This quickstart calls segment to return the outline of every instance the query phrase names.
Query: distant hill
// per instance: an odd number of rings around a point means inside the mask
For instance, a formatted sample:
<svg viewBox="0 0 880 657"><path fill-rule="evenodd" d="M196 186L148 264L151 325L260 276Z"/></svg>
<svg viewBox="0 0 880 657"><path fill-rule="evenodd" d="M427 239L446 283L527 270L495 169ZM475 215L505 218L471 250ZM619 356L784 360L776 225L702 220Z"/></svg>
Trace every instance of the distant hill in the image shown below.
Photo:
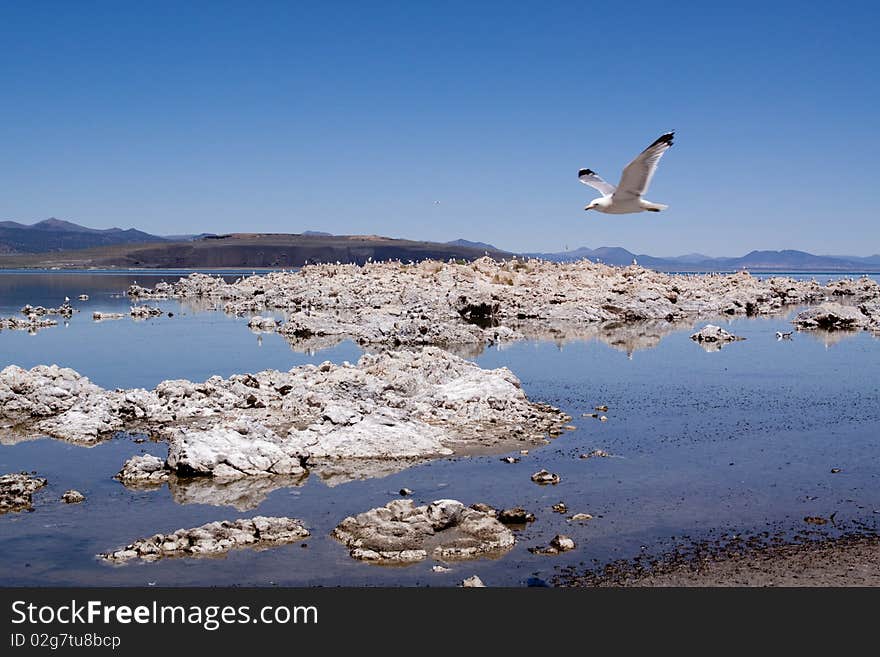
<svg viewBox="0 0 880 657"><path fill-rule="evenodd" d="M574 250L552 253L530 253L522 255L560 262L574 261L585 258L611 265L629 265L635 260L639 265L662 271L730 271L742 269L769 271L865 271L869 272L880 271L880 256L859 257L849 256L823 256L795 250L770 251L755 250L741 257L710 257L699 253L673 257L659 257L635 253L620 247L602 247L595 249L581 247Z"/></svg>
<svg viewBox="0 0 880 657"><path fill-rule="evenodd" d="M378 236L335 236L292 234L240 234L213 235L191 241L105 246L69 251L0 257L0 267L59 268L121 267L126 268L271 268L297 267L307 263L329 262L364 263L369 260L398 259L402 261L432 259L447 260L452 258L472 261L485 255L486 249L438 243L396 239ZM511 255L490 249L489 256L501 258Z"/></svg>
<svg viewBox="0 0 880 657"><path fill-rule="evenodd" d="M215 235L214 233L200 233L198 234L188 234L166 235L161 236L161 238L170 241L190 241L203 238L208 237Z"/></svg>
<svg viewBox="0 0 880 657"><path fill-rule="evenodd" d="M457 239L445 243L449 245L493 251L501 251L498 247L487 243L462 239Z"/></svg>
<svg viewBox="0 0 880 657"><path fill-rule="evenodd" d="M370 258L375 260L474 259L487 253L495 259L514 255L486 242L458 239L444 243L394 239L380 236L340 236L320 231L306 231L301 234L272 234L240 233L221 235L210 233L157 236L132 228L93 229L60 219L52 218L29 225L13 221L0 221L0 267L40 267L44 266L159 267L199 268L210 267L294 267L309 262L364 262ZM613 265L628 266L635 260L639 265L661 271L732 271L742 269L759 271L880 272L880 254L865 257L853 256L816 255L798 250L756 250L740 257L711 257L697 252L668 258L635 253L621 247L580 248L554 253L524 253L519 255L563 262L587 259Z"/></svg>
<svg viewBox="0 0 880 657"><path fill-rule="evenodd" d="M89 228L67 221L51 218L29 225L13 221L0 221L0 255L16 254L39 253L113 245L164 241L164 238L133 229L110 228L101 230Z"/></svg>

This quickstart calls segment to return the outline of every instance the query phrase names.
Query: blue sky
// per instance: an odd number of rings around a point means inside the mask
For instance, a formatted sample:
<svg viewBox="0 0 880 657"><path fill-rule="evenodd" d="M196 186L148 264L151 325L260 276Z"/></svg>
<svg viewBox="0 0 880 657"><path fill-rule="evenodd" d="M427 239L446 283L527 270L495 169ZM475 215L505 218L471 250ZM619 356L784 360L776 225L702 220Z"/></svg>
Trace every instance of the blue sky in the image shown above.
<svg viewBox="0 0 880 657"><path fill-rule="evenodd" d="M53 215L95 227L132 226L155 233L252 231L366 233L443 241L463 237L517 250L561 250L568 247L614 245L660 256L698 251L713 255L738 255L754 248L797 248L819 253L866 255L880 251L877 195L880 143L880 51L876 46L880 12L877 3L625 3L379 3L209 2L202 3L0 2L0 218L30 223ZM594 191L577 182L577 168L590 166L612 182L634 155L668 128L677 130L676 143L663 159L647 198L670 205L668 212L613 216L583 212Z"/></svg>

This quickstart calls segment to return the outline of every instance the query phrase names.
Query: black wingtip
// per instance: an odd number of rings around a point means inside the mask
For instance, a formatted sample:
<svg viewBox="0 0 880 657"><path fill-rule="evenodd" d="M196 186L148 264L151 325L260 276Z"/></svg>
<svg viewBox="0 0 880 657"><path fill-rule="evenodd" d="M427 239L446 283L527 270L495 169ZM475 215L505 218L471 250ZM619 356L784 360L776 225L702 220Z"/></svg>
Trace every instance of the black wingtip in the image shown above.
<svg viewBox="0 0 880 657"><path fill-rule="evenodd" d="M651 144L648 148L650 148L659 144L667 144L670 146L673 144L674 130L663 134Z"/></svg>
<svg viewBox="0 0 880 657"><path fill-rule="evenodd" d="M595 172L589 169L583 168L585 169L580 169L578 172L578 177L580 177L586 175L596 175Z"/></svg>

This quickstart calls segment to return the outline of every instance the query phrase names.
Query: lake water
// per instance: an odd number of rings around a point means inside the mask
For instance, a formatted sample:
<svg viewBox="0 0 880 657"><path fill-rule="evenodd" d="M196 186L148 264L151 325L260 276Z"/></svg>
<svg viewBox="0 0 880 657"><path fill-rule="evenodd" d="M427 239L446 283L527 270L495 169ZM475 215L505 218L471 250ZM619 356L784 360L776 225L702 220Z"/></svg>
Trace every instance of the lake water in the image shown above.
<svg viewBox="0 0 880 657"><path fill-rule="evenodd" d="M587 568L645 553L663 553L688 540L747 532L777 531L789 535L808 528L803 517L835 515L835 523L818 528L828 534L853 530L876 531L880 513L880 341L867 333L825 334L797 333L792 341L776 341L776 330L791 330L790 313L779 317L714 321L746 339L709 354L688 338L700 321L669 332L652 348L632 350L608 333L597 339L563 343L531 341L485 350L473 358L482 368L509 367L522 381L529 398L557 405L573 416L576 428L510 465L495 456L442 459L383 478L330 487L314 476L301 485L262 491L251 481L235 500L238 507L207 504L229 493L209 488L132 491L111 479L128 457L144 451L165 457L164 443L139 443L124 435L87 449L48 439L0 445L0 473L34 469L50 483L34 495L34 512L0 515L0 585L232 585L452 585L475 573L490 585L522 586L532 577L550 581L565 567ZM246 320L175 301L156 302L174 317L94 323L92 311L127 311L130 300L116 296L135 280L146 287L178 273L0 273L0 316L16 315L23 304L58 306L67 295L80 311L67 323L36 332L0 331L0 367L58 363L73 368L105 387L151 387L168 378L205 379L209 376L358 358L362 350L350 341L316 353L298 353L276 334L255 335L246 328ZM516 547L500 559L453 562L449 573L431 573L432 561L394 568L356 562L328 533L342 518L389 502L401 487L412 488L417 504L447 497L501 507L521 505L538 518L519 533ZM109 567L93 555L157 532L257 514L300 517L313 533L305 548L295 545L261 551L240 550L218 559L168 559L153 563ZM577 550L553 557L530 554L528 547L546 545L557 532L573 537ZM595 518L586 524L572 524L550 507L563 500L571 513L588 512ZM540 487L528 479L540 467L562 475L560 485ZM88 496L82 505L64 505L58 497L72 487ZM607 423L580 416L602 403L609 406ZM600 447L615 457L584 460L578 456Z"/></svg>

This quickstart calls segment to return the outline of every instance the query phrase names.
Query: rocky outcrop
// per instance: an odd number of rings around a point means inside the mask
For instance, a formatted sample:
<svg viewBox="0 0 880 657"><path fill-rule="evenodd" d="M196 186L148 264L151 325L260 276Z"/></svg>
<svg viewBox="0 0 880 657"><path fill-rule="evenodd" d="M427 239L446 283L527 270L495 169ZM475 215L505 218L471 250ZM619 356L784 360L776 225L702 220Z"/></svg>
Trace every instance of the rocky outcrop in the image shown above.
<svg viewBox="0 0 880 657"><path fill-rule="evenodd" d="M215 556L236 549L248 547L261 549L300 541L311 535L300 521L292 518L256 516L250 519L212 522L192 529L181 529L169 534L156 534L148 538L140 539L120 549L98 554L100 558L113 563L122 563L134 559L152 561L169 557L192 557Z"/></svg>
<svg viewBox="0 0 880 657"><path fill-rule="evenodd" d="M868 328L876 333L880 333L880 299L877 300L860 304L859 309L869 320Z"/></svg>
<svg viewBox="0 0 880 657"><path fill-rule="evenodd" d="M30 509L32 504L32 496L34 492L45 486L47 482L46 478L34 477L25 472L7 474L0 476L0 514Z"/></svg>
<svg viewBox="0 0 880 657"><path fill-rule="evenodd" d="M69 305L67 300L59 308L49 308L27 304L20 311L24 318L11 317L7 318L0 318L0 329L25 330L33 334L40 329L57 325L58 321L47 317L53 315L68 319L77 311Z"/></svg>
<svg viewBox="0 0 880 657"><path fill-rule="evenodd" d="M848 330L860 330L872 327L872 311L876 309L876 304L863 304L862 308L844 305L834 302L828 302L801 312L794 318L793 323L803 329ZM874 320L878 317L875 313ZM863 311L863 307L867 312Z"/></svg>
<svg viewBox="0 0 880 657"><path fill-rule="evenodd" d="M70 306L69 301L66 300L61 306L56 308L48 308L41 306L33 306L28 304L21 308L21 313L29 318L39 317L47 315L55 315L70 319L76 310Z"/></svg>
<svg viewBox="0 0 880 657"><path fill-rule="evenodd" d="M383 476L428 459L457 454L503 452L544 441L546 436L558 435L570 418L555 407L528 401L517 378L506 368L487 370L438 348L364 355L357 363L307 365L283 372L272 370L223 378L216 375L201 384L179 379L164 381L153 390L104 390L70 369L47 365L25 370L12 365L0 372L0 420L16 425L16 432L52 436L88 445L119 430L140 431L169 442L168 456L160 466L155 457L137 457L126 464L118 478L127 483L162 483L170 473L224 480L257 476L299 477L310 471L335 484L361 477Z"/></svg>
<svg viewBox="0 0 880 657"><path fill-rule="evenodd" d="M221 480L225 480L260 475L305 475L303 464L309 452L301 451L287 439L243 415L231 424L215 426L206 430L179 429L171 437L166 466L176 473L187 476L208 476Z"/></svg>
<svg viewBox="0 0 880 657"><path fill-rule="evenodd" d="M120 481L127 486L134 488L157 486L168 481L171 475L171 470L166 467L165 460L152 455L147 454L134 456L126 461L120 471L114 478Z"/></svg>
<svg viewBox="0 0 880 657"><path fill-rule="evenodd" d="M309 265L297 271L245 277L229 284L221 278L195 273L159 290L129 289L129 295L147 298L162 296L186 299L210 299L228 312L242 315L283 310L287 319L277 330L296 346L318 340L323 345L349 338L363 344L410 345L484 344L521 339L527 327L537 325L563 332L595 322L673 321L712 315L744 316L775 313L788 306L821 301L830 296L847 294L858 302L880 299L880 286L869 279L846 279L827 286L778 276L763 280L743 272L734 274L668 275L636 266L614 267L590 262L554 263L537 260L496 261L485 257L468 264L428 261L407 265L398 262L368 263L364 265ZM632 342L654 338L635 335Z"/></svg>
<svg viewBox="0 0 880 657"><path fill-rule="evenodd" d="M129 297L141 299L167 299L174 293L171 285L165 281L161 281L152 288L145 288L134 283L128 287L127 294Z"/></svg>
<svg viewBox="0 0 880 657"><path fill-rule="evenodd" d="M0 372L0 419L14 424L29 423L32 432L81 443L93 443L101 437L121 428L125 414L123 393L105 391L71 369L56 366L37 366L28 371L11 364Z"/></svg>
<svg viewBox="0 0 880 657"><path fill-rule="evenodd" d="M350 555L356 559L377 562L415 562L431 557L439 560L466 559L509 550L515 543L514 533L491 514L469 508L455 500L437 500L428 505L416 507L411 499L400 499L342 521L331 534L350 548Z"/></svg>
<svg viewBox="0 0 880 657"><path fill-rule="evenodd" d="M43 318L36 316L32 316L24 319L13 317L4 318L0 317L0 329L19 330L25 330L33 334L38 330L44 328L57 325L57 321L53 319Z"/></svg>
<svg viewBox="0 0 880 657"><path fill-rule="evenodd" d="M745 340L745 338L739 337L716 325L707 324L698 331L690 336L691 340L698 342L706 351L715 351L720 350L723 345L730 342Z"/></svg>

